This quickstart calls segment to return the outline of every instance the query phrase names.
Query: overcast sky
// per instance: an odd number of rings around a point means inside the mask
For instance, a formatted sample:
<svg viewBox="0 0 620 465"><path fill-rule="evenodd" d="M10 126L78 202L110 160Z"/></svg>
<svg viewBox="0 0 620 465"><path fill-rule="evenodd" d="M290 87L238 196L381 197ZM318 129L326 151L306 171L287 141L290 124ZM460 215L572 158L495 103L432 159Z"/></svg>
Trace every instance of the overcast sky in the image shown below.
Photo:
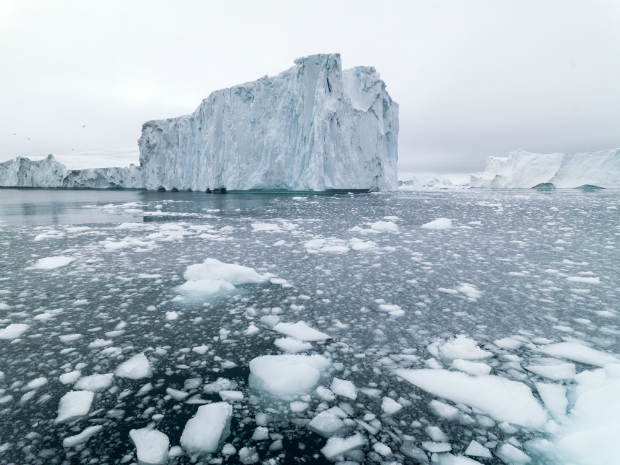
<svg viewBox="0 0 620 465"><path fill-rule="evenodd" d="M137 1L55 1L1 0L0 5L0 161L23 156L123 148L137 145L142 122L191 113L212 91L278 73L292 66L294 58L319 53L341 52L344 68L372 64L380 73L393 99L400 104L399 171L466 173L483 170L486 156L505 156L515 148L538 152L577 152L620 147L620 1L523 1L388 1Z"/></svg>

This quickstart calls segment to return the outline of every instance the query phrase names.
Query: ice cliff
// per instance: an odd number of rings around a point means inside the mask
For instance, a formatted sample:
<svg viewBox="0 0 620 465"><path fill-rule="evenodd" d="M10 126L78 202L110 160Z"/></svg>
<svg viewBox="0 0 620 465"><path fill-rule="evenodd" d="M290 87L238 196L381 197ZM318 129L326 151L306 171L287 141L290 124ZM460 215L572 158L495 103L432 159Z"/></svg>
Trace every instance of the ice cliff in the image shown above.
<svg viewBox="0 0 620 465"><path fill-rule="evenodd" d="M55 155L51 154L41 160L36 160L20 157L0 164L0 187L7 187L72 188L143 188L141 169L133 164L126 166L115 166L80 169L67 169L73 165L72 159L80 160L73 154L73 159L68 156L56 156L65 163L56 160ZM77 166L81 167L88 166L89 160L84 157ZM94 163L96 165L107 164L98 158ZM120 162L116 164L124 164Z"/></svg>
<svg viewBox="0 0 620 465"><path fill-rule="evenodd" d="M538 186L552 188L578 188L588 187L611 188L620 188L620 148L610 150L571 154L560 153L550 154L538 154L521 151L511 152L508 158L492 157L487 158L486 168L484 172L471 175L470 186L475 187L498 188L532 188Z"/></svg>
<svg viewBox="0 0 620 465"><path fill-rule="evenodd" d="M187 189L202 191L224 188L229 190L278 189L305 191L323 191L333 189L365 189L389 191L398 189L397 170L398 104L392 100L376 70L371 67L357 67L342 71L340 54L321 54L295 60L295 66L274 77L264 77L256 81L214 92L204 100L193 114L170 119L146 122L143 126L139 146L144 188Z"/></svg>

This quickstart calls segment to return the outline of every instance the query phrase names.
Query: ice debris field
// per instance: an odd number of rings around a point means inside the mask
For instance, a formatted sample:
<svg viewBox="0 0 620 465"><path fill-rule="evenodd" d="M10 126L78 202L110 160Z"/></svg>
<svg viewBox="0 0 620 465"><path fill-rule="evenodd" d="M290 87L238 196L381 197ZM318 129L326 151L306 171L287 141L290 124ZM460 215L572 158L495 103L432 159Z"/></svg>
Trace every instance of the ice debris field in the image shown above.
<svg viewBox="0 0 620 465"><path fill-rule="evenodd" d="M79 200L58 191L45 191L47 199L31 217L27 205L44 191L21 191L21 208L0 198L0 464L373 463L508 464L613 464L620 458L620 341L619 196L608 192L454 191L322 196L265 196L143 192L87 193Z"/></svg>

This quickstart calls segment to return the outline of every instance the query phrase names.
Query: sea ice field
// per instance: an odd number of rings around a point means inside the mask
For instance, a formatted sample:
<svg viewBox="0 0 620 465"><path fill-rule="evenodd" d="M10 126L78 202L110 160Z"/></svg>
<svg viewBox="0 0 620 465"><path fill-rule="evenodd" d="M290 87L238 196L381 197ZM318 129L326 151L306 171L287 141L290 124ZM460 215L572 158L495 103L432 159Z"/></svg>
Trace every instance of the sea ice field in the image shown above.
<svg viewBox="0 0 620 465"><path fill-rule="evenodd" d="M153 464L304 463L575 464L612 464L620 461L620 195L613 191L462 190L328 195L211 194L183 192L31 190L1 189L0 202L0 464Z"/></svg>

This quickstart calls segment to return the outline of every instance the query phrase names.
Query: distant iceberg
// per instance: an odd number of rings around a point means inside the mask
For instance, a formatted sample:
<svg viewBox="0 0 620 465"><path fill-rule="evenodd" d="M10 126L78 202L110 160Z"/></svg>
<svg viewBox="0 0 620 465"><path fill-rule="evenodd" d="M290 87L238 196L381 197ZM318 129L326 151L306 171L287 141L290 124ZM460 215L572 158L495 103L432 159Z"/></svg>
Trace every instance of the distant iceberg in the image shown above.
<svg viewBox="0 0 620 465"><path fill-rule="evenodd" d="M470 187L497 188L608 188L616 189L620 187L620 148L610 150L571 154L560 153L548 154L539 154L522 151L511 152L508 158L492 157L487 158L486 168L484 172L471 175Z"/></svg>
<svg viewBox="0 0 620 465"><path fill-rule="evenodd" d="M44 158L34 157L32 159L20 157L0 164L0 186L5 187L75 188L142 188L143 184L140 166L135 166L139 159L139 151L137 147L107 152L86 152L57 155L51 154Z"/></svg>
<svg viewBox="0 0 620 465"><path fill-rule="evenodd" d="M399 191L411 191L423 189L463 189L469 186L465 184L455 184L449 179L440 175L430 174L398 173L399 187Z"/></svg>
<svg viewBox="0 0 620 465"><path fill-rule="evenodd" d="M139 143L144 185L147 189L169 189L205 191L209 189L319 191L346 189L393 191L398 189L397 169L398 105L391 98L374 67L357 67L342 71L340 54L322 54L295 59L295 66L274 77L264 77L256 81L213 92L191 115L144 123Z"/></svg>

